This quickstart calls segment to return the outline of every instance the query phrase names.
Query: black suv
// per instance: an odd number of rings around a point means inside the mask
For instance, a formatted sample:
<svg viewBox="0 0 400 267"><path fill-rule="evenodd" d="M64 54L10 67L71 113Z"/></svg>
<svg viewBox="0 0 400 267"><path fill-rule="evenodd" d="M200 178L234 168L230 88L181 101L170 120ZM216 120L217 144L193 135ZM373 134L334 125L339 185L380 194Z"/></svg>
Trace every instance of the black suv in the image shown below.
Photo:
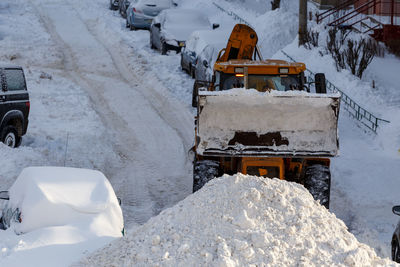
<svg viewBox="0 0 400 267"><path fill-rule="evenodd" d="M27 91L26 83L24 73L22 67L4 67L0 66L0 77L1 81L0 100L0 140L7 145L11 147L17 147L21 144L22 136L27 132L28 118L30 108L29 95Z"/></svg>

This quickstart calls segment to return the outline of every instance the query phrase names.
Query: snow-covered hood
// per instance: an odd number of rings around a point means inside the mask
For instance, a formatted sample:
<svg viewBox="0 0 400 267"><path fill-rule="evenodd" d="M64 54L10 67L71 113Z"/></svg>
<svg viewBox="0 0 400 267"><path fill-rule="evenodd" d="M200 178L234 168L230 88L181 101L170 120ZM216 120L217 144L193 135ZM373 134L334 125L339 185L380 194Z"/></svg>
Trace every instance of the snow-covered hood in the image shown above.
<svg viewBox="0 0 400 267"><path fill-rule="evenodd" d="M189 26L181 25L177 26L177 25L172 26L174 27L169 27L165 29L163 29L164 36L167 41L175 40L178 41L186 41L192 32L196 30L204 30L209 28L204 26L199 27L198 25L187 25Z"/></svg>

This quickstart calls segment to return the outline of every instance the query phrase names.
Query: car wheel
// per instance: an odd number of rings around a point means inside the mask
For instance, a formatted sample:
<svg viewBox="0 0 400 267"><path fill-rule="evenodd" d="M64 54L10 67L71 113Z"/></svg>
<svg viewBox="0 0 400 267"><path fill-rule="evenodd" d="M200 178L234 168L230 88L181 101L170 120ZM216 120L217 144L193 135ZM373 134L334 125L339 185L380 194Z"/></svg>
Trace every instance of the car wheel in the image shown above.
<svg viewBox="0 0 400 267"><path fill-rule="evenodd" d="M3 129L1 137L1 141L6 145L10 147L14 148L18 147L21 143L21 137L18 136L18 134L17 130L14 126L10 125L8 126L7 126Z"/></svg>
<svg viewBox="0 0 400 267"><path fill-rule="evenodd" d="M162 55L166 55L167 53L167 47L166 43L162 42L161 45L161 53Z"/></svg>
<svg viewBox="0 0 400 267"><path fill-rule="evenodd" d="M400 249L399 244L396 238L394 238L392 242L392 260L398 263L400 263L400 251L399 251Z"/></svg>
<svg viewBox="0 0 400 267"><path fill-rule="evenodd" d="M195 71L191 66L190 69L191 71L190 72L191 78L195 79L196 78Z"/></svg>
<svg viewBox="0 0 400 267"><path fill-rule="evenodd" d="M152 33L150 30L150 47L151 49L155 49L155 47L153 43L153 40Z"/></svg>

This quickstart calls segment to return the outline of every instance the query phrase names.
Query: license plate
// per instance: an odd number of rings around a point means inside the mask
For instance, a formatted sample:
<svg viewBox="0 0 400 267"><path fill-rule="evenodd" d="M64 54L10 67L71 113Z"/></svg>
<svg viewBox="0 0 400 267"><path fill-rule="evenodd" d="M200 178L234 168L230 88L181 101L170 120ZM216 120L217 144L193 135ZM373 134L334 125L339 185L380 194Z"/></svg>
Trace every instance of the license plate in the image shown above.
<svg viewBox="0 0 400 267"><path fill-rule="evenodd" d="M183 42L179 42L179 46L181 47L185 46L185 43Z"/></svg>

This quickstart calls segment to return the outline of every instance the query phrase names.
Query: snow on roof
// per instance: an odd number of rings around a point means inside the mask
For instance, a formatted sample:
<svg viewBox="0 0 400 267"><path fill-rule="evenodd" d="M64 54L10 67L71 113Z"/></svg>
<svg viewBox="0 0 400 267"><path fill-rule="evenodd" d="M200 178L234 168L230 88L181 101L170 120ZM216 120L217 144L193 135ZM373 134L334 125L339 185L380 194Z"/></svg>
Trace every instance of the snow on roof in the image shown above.
<svg viewBox="0 0 400 267"><path fill-rule="evenodd" d="M200 30L192 32L192 33L189 37L186 43L186 49L193 51L197 54L201 54L200 53L206 46L210 44L219 46L223 46L220 48L223 48L225 44L226 45L230 32L231 31L223 30L219 29L213 30Z"/></svg>
<svg viewBox="0 0 400 267"><path fill-rule="evenodd" d="M317 203L303 186L276 179L268 179L238 174L233 176L225 176L212 180L196 193L191 195L173 207L152 218L145 224L135 229L123 238L82 260L81 264L92 266L259 266L375 266L380 265L391 266L396 264L386 259L382 259L377 256L373 249L357 241L353 234L349 233L344 223L323 207Z"/></svg>
<svg viewBox="0 0 400 267"><path fill-rule="evenodd" d="M112 187L108 180L101 172L93 170L61 167L30 167L24 169L10 189L10 207L19 208L21 212L22 222L15 225L15 231L25 233L44 227L65 225L77 222L90 222L90 227L94 233L99 236L112 236L119 237L123 228L123 221L122 212Z"/></svg>

